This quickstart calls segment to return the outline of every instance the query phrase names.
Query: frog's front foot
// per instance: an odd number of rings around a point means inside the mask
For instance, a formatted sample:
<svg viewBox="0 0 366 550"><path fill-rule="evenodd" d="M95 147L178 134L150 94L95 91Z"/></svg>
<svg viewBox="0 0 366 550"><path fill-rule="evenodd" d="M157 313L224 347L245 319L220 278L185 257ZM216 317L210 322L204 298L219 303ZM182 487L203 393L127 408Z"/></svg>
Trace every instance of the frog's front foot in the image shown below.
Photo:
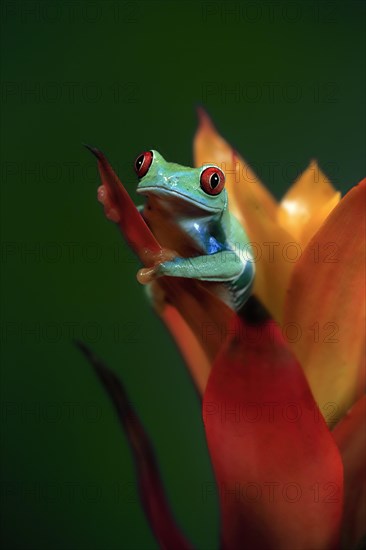
<svg viewBox="0 0 366 550"><path fill-rule="evenodd" d="M163 274L159 273L159 269L162 264L167 261L171 261L178 256L177 252L169 249L163 248L158 254L154 254L149 251L145 251L147 262L145 263L151 263L151 266L140 269L137 274L137 279L141 284L145 285L150 283L157 278Z"/></svg>
<svg viewBox="0 0 366 550"><path fill-rule="evenodd" d="M152 282L156 277L156 266L155 266L147 268L143 268L138 271L136 276L139 283L145 285L146 285Z"/></svg>

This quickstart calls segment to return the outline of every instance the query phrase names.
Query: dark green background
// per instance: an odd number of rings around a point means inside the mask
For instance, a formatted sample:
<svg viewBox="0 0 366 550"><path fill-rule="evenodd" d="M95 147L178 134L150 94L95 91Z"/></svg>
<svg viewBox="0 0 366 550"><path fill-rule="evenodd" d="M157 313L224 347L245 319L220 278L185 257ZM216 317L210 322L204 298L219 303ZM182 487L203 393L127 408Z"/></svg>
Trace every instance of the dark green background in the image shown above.
<svg viewBox="0 0 366 550"><path fill-rule="evenodd" d="M199 549L214 548L217 544L218 522L217 500L211 493L213 480L200 417L200 404L173 342L152 312L135 277L138 265L113 225L107 222L95 197L99 181L94 160L81 145L83 141L102 148L135 198L136 179L131 166L139 151L155 147L170 160L189 165L192 159L192 139L196 126L195 104L203 102L222 132L254 166L278 197L314 156L336 185L344 191L364 177L364 111L363 2L135 2L31 1L2 3L2 233L2 337L3 357L2 380L2 530L7 549L79 549L157 548L135 496L133 462L109 401L84 360L72 345L72 336L84 339L120 374L154 442L172 506L184 530Z"/></svg>

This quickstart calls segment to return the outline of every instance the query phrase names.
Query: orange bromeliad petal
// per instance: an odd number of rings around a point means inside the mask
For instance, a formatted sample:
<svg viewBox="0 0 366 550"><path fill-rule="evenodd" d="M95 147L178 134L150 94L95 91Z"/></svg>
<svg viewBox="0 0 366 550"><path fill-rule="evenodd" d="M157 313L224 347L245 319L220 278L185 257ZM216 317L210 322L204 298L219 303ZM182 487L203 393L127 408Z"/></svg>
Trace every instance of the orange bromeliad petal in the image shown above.
<svg viewBox="0 0 366 550"><path fill-rule="evenodd" d="M176 310L175 315L164 307L158 312L170 330L185 358L189 358L188 365L199 390L201 394L206 386L209 373L209 366L219 350L222 340L212 335L224 333L233 313L227 306L198 282L194 280L162 277L155 283L161 288L162 293ZM98 159L98 165L103 187L99 191L99 197L103 203L109 218L117 223L124 237L145 266L152 266L152 258L165 253L155 238L104 155L97 149L88 147ZM183 339L179 332L179 328L183 330L187 338Z"/></svg>
<svg viewBox="0 0 366 550"><path fill-rule="evenodd" d="M363 390L364 376L362 357L365 349L365 225L366 179L349 191L328 217L317 233L311 240L296 265L287 295L285 308L284 323L296 329L297 336L292 345L295 353L303 367L313 393L321 409L333 407L334 413L330 421L336 422L355 401Z"/></svg>
<svg viewBox="0 0 366 550"><path fill-rule="evenodd" d="M304 246L312 236L318 229L324 220L340 200L340 194L333 187L330 182L318 166L316 161L312 161L309 166L298 178L283 197L279 205L277 213L277 217L279 224L291 234L301 246Z"/></svg>
<svg viewBox="0 0 366 550"><path fill-rule="evenodd" d="M343 522L343 538L344 548L354 548L364 534L365 528L366 506L366 475L365 471L366 459L366 396L363 396L352 408L335 428L332 433L340 450L344 467L345 489L345 501L344 510L345 516Z"/></svg>
<svg viewBox="0 0 366 550"><path fill-rule="evenodd" d="M187 324L195 337L194 349L198 343L201 347L201 352L197 355L196 362L195 373L193 377L196 381L199 370L203 390L207 382L207 362L201 362L203 353L206 357L211 365L219 351L222 344L222 335L226 334L227 327L233 315L233 311L223 302L213 294L208 291L200 282L193 279L175 279L167 277L159 278L159 283L166 295L169 303L176 308ZM191 344L190 340L181 343L189 348ZM191 354L187 348L185 355ZM176 331L171 326L173 334ZM179 341L177 346L181 347Z"/></svg>
<svg viewBox="0 0 366 550"><path fill-rule="evenodd" d="M160 314L171 333L185 361L189 368L191 375L200 394L203 394L207 384L208 379L211 369L211 365L208 357L205 353L201 343L197 339L192 331L180 314L177 309L167 304Z"/></svg>
<svg viewBox="0 0 366 550"><path fill-rule="evenodd" d="M194 163L196 167L212 163L217 165L225 172L227 177L234 173L233 155L234 149L220 136L209 117L202 107L198 109L199 121L199 125L194 140ZM275 219L277 207L277 203L271 193L267 190L249 167L244 160L241 160L241 169L243 182L250 187L252 192L268 216ZM235 198L231 197L230 189L228 189L230 205L230 210L234 215L238 214Z"/></svg>
<svg viewBox="0 0 366 550"><path fill-rule="evenodd" d="M319 229L331 212L337 205L341 199L341 192L335 192L333 196L325 203L312 213L312 215L308 222L303 228L301 235L300 241L303 248L307 245L310 240Z"/></svg>
<svg viewBox="0 0 366 550"><path fill-rule="evenodd" d="M256 270L256 275L254 285L254 292L278 323L282 321L285 294L294 264L291 260L293 252L293 240L289 233L277 224L275 220L267 215L261 203L243 179L242 161L234 154L234 161L236 168L236 179L235 184L229 180L228 185L231 190L230 199L234 198L240 211L239 221L243 224L251 241Z"/></svg>
<svg viewBox="0 0 366 550"><path fill-rule="evenodd" d="M234 150L217 132L207 114L201 109L199 110L200 122L194 141L194 157L196 167L206 163L214 163L220 166L226 173L226 188L228 193L230 210L244 226L252 243L256 266L256 275L254 287L254 292L277 320L281 322L285 290L294 264L286 259L285 255L288 244L294 240L287 231L278 225L276 218L277 204L275 200L254 174L246 163Z"/></svg>
<svg viewBox="0 0 366 550"><path fill-rule="evenodd" d="M203 401L203 416L208 444L220 496L222 549L262 548L267 550L290 549L304 550L313 549L329 550L337 547L343 504L343 472L339 452L329 431L315 404L300 365L286 347L278 326L270 321L255 325L251 325L237 318L231 327L233 333L213 366Z"/></svg>

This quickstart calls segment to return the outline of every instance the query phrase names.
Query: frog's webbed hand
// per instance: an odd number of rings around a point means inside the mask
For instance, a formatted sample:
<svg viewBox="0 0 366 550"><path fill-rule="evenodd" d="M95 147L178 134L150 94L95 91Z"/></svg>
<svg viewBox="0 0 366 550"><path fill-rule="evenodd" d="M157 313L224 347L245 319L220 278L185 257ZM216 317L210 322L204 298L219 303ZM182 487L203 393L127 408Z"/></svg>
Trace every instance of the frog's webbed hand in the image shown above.
<svg viewBox="0 0 366 550"><path fill-rule="evenodd" d="M163 276L190 278L201 280L221 282L230 281L236 278L242 273L245 265L236 253L232 251L221 251L214 254L187 258L175 257L169 260L157 263L153 267L140 270L138 274L138 280L144 284L158 277Z"/></svg>
<svg viewBox="0 0 366 550"><path fill-rule="evenodd" d="M97 196L98 200L104 207L105 214L108 219L118 224L120 220L120 216L118 212L118 207L114 203L111 198L105 185L98 186L98 192Z"/></svg>

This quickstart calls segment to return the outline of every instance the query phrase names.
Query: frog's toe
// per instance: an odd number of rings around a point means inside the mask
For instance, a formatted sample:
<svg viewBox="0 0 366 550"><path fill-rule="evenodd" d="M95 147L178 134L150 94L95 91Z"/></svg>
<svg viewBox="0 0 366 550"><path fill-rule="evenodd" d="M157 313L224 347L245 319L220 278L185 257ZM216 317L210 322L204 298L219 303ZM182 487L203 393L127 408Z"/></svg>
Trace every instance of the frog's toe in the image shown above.
<svg viewBox="0 0 366 550"><path fill-rule="evenodd" d="M141 284L145 285L151 283L155 279L164 275L165 273L164 268L167 262L177 257L177 252L166 248L162 248L158 253L152 252L147 249L144 251L145 257L144 263L148 263L153 264L152 266L143 268L138 271L137 275L137 279Z"/></svg>
<svg viewBox="0 0 366 550"><path fill-rule="evenodd" d="M119 223L120 219L120 216L117 210L113 208L109 208L111 209L105 210L105 214L108 219L116 223Z"/></svg>
<svg viewBox="0 0 366 550"><path fill-rule="evenodd" d="M97 198L100 203L104 205L107 197L107 193L106 189L104 185L102 185L98 187L97 194Z"/></svg>
<svg viewBox="0 0 366 550"><path fill-rule="evenodd" d="M137 275L137 279L139 283L145 285L149 283L150 283L155 279L156 275L156 268L155 266L153 267L143 268L138 271Z"/></svg>
<svg viewBox="0 0 366 550"><path fill-rule="evenodd" d="M106 217L110 220L118 224L120 220L120 216L117 209L114 206L112 202L109 197L107 189L103 184L98 189L97 197L99 202L103 205Z"/></svg>
<svg viewBox="0 0 366 550"><path fill-rule="evenodd" d="M178 253L175 251L167 248L163 248L158 252L153 252L147 249L144 252L145 258L144 263L148 263L153 265L157 265L163 262L171 260L178 256Z"/></svg>

